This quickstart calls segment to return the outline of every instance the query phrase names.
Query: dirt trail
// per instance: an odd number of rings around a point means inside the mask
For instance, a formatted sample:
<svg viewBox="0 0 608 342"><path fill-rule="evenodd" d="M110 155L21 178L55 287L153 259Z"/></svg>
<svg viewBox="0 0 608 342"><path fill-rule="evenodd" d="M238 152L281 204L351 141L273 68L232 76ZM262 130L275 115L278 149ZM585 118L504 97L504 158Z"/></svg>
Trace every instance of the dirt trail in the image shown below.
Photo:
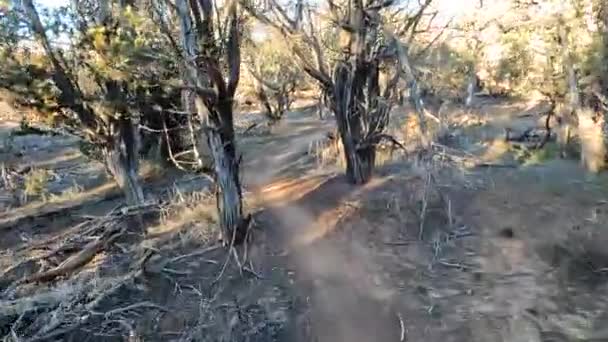
<svg viewBox="0 0 608 342"><path fill-rule="evenodd" d="M180 335L200 327L201 340L247 341L407 341L478 342L603 341L608 341L608 334L600 335L608 316L608 255L603 248L608 241L608 209L605 192L608 176L589 177L571 160L551 160L539 165L508 169L460 169L448 166L434 170L437 181L433 188L450 200L449 211L435 190L430 192L423 241L418 241L419 215L428 172L419 165L402 161L379 168L373 180L365 186L353 187L344 180L341 170L326 165L320 169L306 153L311 142L323 138L334 125L331 119L322 122L309 113L295 112L268 135L239 137L239 147L244 153L244 181L247 201L260 211L254 220L262 232L255 234L250 253L260 277L240 274L233 264L224 276L226 298L220 298L222 312L203 308L199 285L211 284L220 271L226 253L222 250L206 256L208 263L195 259L177 264L171 279L153 279L140 299L165 305L171 313L160 316L152 310L137 326L149 340L168 340L163 333ZM177 231L168 257L177 257L204 247L194 242L206 225L201 213ZM472 133L484 133L489 141L501 133L501 122L511 122L501 114L495 123L490 121L461 134L479 143ZM243 313L260 313L255 332L239 314ZM231 335L240 327L246 329L241 340ZM49 227L35 227L35 234L46 233ZM79 161L70 161L80 168L87 166ZM158 326L145 325L157 318ZM225 334L224 339L209 332ZM275 328L281 335L269 332Z"/></svg>
<svg viewBox="0 0 608 342"><path fill-rule="evenodd" d="M454 226L467 228L472 237L449 241L444 208L436 208L428 214L428 234L423 241L416 241L418 223L408 208L415 204L424 185L423 172L404 164L379 172L372 182L363 187L354 187L346 183L339 172L319 174L303 156L309 142L321 135L310 133L323 131L327 126L299 120L294 126L288 121L263 150L250 155L249 184L255 185L254 195L265 209L258 219L280 255L286 255L275 266L289 270L295 278L295 292L305 297L305 317L308 330L297 334L301 341L399 341L404 336L409 341L544 341L551 337L573 342L581 336L595 336L602 327L599 322L606 315L599 302L594 303L588 298L608 293L605 277L581 266L587 259L598 269L608 262L608 255L589 256L584 247L560 247L570 242L582 245L598 227L586 217L602 203L602 193L590 190L599 180L590 180L572 161L557 161L540 166L511 170L471 170L465 178L439 178L443 194L453 200ZM403 246L386 245L386 241L404 240ZM584 233L571 237L572 227L579 227ZM590 283L598 284L592 291L586 286ZM580 320L586 320L588 328L582 328ZM581 248L579 255L571 249ZM587 184L581 192L580 184Z"/></svg>
<svg viewBox="0 0 608 342"><path fill-rule="evenodd" d="M296 276L295 291L306 298L310 311L308 318L312 331L298 334L301 341L399 341L399 327L398 318L388 305L386 294L370 291L373 286L366 281L369 276L366 266L373 262L366 254L365 247L359 246L355 254L351 244L328 238L341 219L350 213L348 209L343 207L343 203L374 186L374 182L365 187L357 188L346 183L345 179L330 172L319 173L306 153L311 141L322 139L334 123L330 121L321 123L313 117L307 118L290 119L274 132L271 141L262 143L264 148L245 155L249 161L245 178L247 184L257 189L254 193L257 202L266 208L258 219L264 229L269 228L269 235L281 247L279 253L286 256L279 266L290 270Z"/></svg>

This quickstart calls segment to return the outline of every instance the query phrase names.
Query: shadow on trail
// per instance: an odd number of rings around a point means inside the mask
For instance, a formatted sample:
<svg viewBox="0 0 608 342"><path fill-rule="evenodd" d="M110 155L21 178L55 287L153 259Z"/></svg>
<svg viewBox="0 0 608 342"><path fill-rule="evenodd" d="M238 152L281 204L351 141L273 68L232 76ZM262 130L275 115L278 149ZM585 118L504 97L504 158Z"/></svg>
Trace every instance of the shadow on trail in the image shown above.
<svg viewBox="0 0 608 342"><path fill-rule="evenodd" d="M276 244L287 247L286 268L294 270L298 293L304 294L309 307L309 318L311 327L308 333L297 336L303 341L387 341L399 339L399 322L395 312L391 311L389 303L373 293L369 279L368 264L373 263L363 241L346 241L340 238L345 234L337 234L336 229L342 221L356 211L356 198L381 185L385 179L378 178L363 186L356 186L348 184L344 176L317 177L271 186L266 191L262 190L261 196L275 194L273 198L267 197L268 208L259 214L257 220L273 239L277 239Z"/></svg>

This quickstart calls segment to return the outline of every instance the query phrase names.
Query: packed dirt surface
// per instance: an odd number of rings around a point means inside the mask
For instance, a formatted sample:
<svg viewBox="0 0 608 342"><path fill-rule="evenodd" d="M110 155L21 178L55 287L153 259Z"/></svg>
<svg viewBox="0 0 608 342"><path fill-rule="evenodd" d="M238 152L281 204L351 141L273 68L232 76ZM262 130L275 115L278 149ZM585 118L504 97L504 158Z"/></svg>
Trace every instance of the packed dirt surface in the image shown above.
<svg viewBox="0 0 608 342"><path fill-rule="evenodd" d="M549 156L523 159L507 147L497 150L505 129L535 125L537 120L523 114L536 111L535 104L492 101L480 104L471 115L454 106L448 110L455 123L450 129L450 139L432 154L393 151L388 159L383 157L373 180L361 187L347 184L338 165L319 161L309 151L332 130L333 120L319 120L311 109L292 113L269 132L240 135L247 207L254 215L252 240L238 251L237 259L216 243L213 198L207 191L193 191L193 183L205 182L207 178L178 175L148 193L156 203L137 212L144 225L138 229L132 214L116 198L92 201L73 210L65 207L61 215L70 216L69 224L57 214L36 225L25 219L1 228L2 240L0 244L0 304L11 311L0 309L0 333L9 340L21 336L24 340L157 341L502 341L608 341L608 249L608 206L606 174L589 175L573 160ZM83 268L45 282L19 282L59 264L81 243L105 236L107 229L119 236ZM52 160L43 156L70 155L59 148L62 137L51 137L53 149L38 153L23 152L29 163ZM85 161L75 154L65 168L92 168L87 177L103 177L102 167ZM401 141L409 137L398 135L410 111L399 107L390 131ZM18 214L20 209L7 207L0 218L5 220ZM87 189L100 185L76 177L75 181ZM476 160L473 164L460 162L466 158ZM56 204L41 201L41 208Z"/></svg>

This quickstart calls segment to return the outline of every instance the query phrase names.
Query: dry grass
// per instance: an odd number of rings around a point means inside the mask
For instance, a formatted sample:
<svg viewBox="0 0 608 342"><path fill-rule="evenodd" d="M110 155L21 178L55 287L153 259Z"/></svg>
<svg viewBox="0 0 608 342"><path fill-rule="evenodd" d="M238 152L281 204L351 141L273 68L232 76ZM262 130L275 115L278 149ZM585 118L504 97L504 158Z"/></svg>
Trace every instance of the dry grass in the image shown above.
<svg viewBox="0 0 608 342"><path fill-rule="evenodd" d="M500 171L471 168L465 161L475 159L469 153L435 143L417 163L404 163L381 169L367 186L353 188L340 181L325 183L323 177L283 178L247 192L247 211L265 205L282 213L281 221L265 225L260 216L263 232L290 230L291 243L300 248L285 255L277 252L286 246L269 237L256 235L250 259L244 261L244 249L238 249L239 267L230 253L214 244L218 229L214 196L208 192L186 193L175 188L160 208L153 209L155 218L145 232L135 231L133 221L112 222L93 229L94 217L55 236L55 241L31 239L24 250L14 249L1 256L2 269L25 262L7 273L11 281L50 270L80 254L90 242L103 235L103 231L126 226L127 232L95 255L75 271L42 284L29 284L10 295L8 290L0 294L0 331L6 340L65 339L220 341L273 341L314 340L310 335L325 335L327 341L367 339L368 334L377 333L368 327L381 327L382 340L513 341L528 337L535 342L548 331L567 331L569 336L589 337L590 325L600 322L601 307L592 305L605 297L608 257L604 254L606 212L602 205L590 205L590 195L568 196L552 195L535 180L522 179L522 170L512 170L516 178L508 179ZM343 159L338 139L310 144L309 153L322 168L340 166ZM490 160L501 158L508 148L497 145L486 157ZM529 308L538 313L539 329L524 314ZM415 121L406 133L413 141L417 141ZM80 198L86 192L75 189L67 198ZM457 125L478 125L473 117ZM304 333L294 326L301 325L315 331ZM501 233L511 226L515 236ZM566 235L576 225L582 228ZM386 160L396 160L388 152ZM1 289L9 286L0 280Z"/></svg>
<svg viewBox="0 0 608 342"><path fill-rule="evenodd" d="M308 155L314 159L316 166L320 169L335 168L342 169L346 169L346 162L344 158L344 149L342 144L339 139L334 138L330 139L317 140L310 143L308 149ZM390 143L387 145L383 143L377 146L376 153L375 166L379 167L400 159L404 156L404 151Z"/></svg>
<svg viewBox="0 0 608 342"><path fill-rule="evenodd" d="M338 138L336 134L334 134L334 138L326 138L311 142L308 149L308 154L314 158L316 165L320 168L331 166L343 168L345 167L345 162L343 156L343 146Z"/></svg>
<svg viewBox="0 0 608 342"><path fill-rule="evenodd" d="M46 201L48 194L48 184L51 180L52 175L48 170L44 169L33 169L23 177L24 195L25 195L24 202L26 202L32 197L36 198L40 197L44 201Z"/></svg>
<svg viewBox="0 0 608 342"><path fill-rule="evenodd" d="M153 180L159 179L167 174L167 167L164 167L160 162L152 160L144 159L140 161L139 170L139 174L142 179Z"/></svg>
<svg viewBox="0 0 608 342"><path fill-rule="evenodd" d="M59 203L67 201L71 201L80 196L85 189L74 181L72 186L64 190L59 194L50 194L47 201L54 203Z"/></svg>
<svg viewBox="0 0 608 342"><path fill-rule="evenodd" d="M581 144L581 163L590 171L596 173L605 168L606 148L602 131L602 121L596 122L593 119L595 114L589 110L581 110L578 115L579 119L578 134Z"/></svg>
<svg viewBox="0 0 608 342"><path fill-rule="evenodd" d="M169 201L163 208L159 224L148 228L149 236L178 236L183 246L193 243L206 244L211 242L218 237L219 225L218 227L217 210L215 204L215 197L207 191L188 193L183 193L175 188Z"/></svg>

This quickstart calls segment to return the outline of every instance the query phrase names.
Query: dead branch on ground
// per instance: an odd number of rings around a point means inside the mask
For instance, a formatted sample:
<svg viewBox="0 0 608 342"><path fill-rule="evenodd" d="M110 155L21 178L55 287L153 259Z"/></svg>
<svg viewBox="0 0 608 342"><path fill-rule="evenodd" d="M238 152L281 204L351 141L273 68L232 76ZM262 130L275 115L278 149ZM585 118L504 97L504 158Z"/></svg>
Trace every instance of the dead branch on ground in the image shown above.
<svg viewBox="0 0 608 342"><path fill-rule="evenodd" d="M115 242L126 236L141 233L137 231L129 231L136 221L144 215L159 210L158 205L146 205L138 207L132 207L111 211L108 215L88 220L68 230L69 234L64 233L31 246L17 251L16 257L25 256L37 249L46 249L51 250L40 257L30 258L19 264L47 261L53 265L52 259L64 258L57 266L45 271L38 271L15 280L0 295L0 322L2 331L10 331L5 340L47 341L60 338L87 325L102 326L119 314L131 313L144 308L166 311L156 304L148 302L129 304L122 308L102 309L106 312L98 312L106 300L143 273L144 264L148 261L153 252L149 250L138 251L134 248L128 249L123 247L119 254L125 261L132 260L122 274L114 265L104 265L104 262L94 267L106 270L84 271L89 263L103 252L110 255ZM13 271L21 266L7 268L2 274L5 279L15 276ZM107 276L98 278L98 272L107 272Z"/></svg>

